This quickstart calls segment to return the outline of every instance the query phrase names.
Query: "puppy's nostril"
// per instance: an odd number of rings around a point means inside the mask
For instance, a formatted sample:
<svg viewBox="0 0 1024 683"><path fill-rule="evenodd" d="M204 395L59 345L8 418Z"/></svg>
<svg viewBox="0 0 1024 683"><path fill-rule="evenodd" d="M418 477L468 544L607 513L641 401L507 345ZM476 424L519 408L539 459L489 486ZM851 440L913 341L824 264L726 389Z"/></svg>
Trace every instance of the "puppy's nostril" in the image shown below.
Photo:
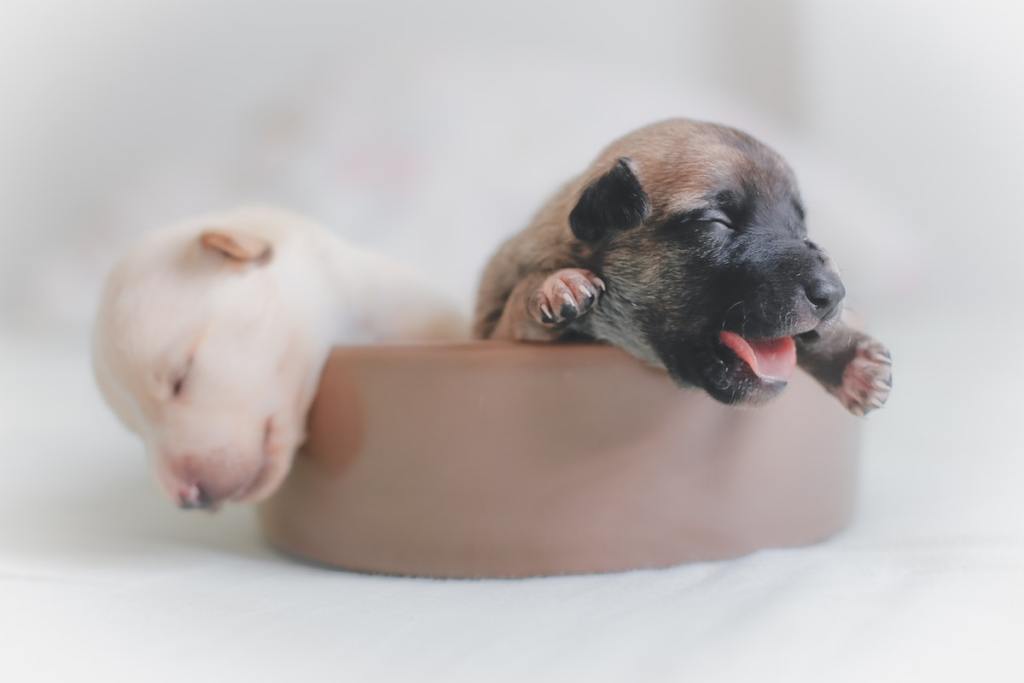
<svg viewBox="0 0 1024 683"><path fill-rule="evenodd" d="M211 507L214 501L207 491L200 484L193 484L183 488L180 492L178 500L180 509L203 509Z"/></svg>
<svg viewBox="0 0 1024 683"><path fill-rule="evenodd" d="M825 317L834 312L845 296L845 286L835 277L817 277L805 286L806 297L821 317Z"/></svg>

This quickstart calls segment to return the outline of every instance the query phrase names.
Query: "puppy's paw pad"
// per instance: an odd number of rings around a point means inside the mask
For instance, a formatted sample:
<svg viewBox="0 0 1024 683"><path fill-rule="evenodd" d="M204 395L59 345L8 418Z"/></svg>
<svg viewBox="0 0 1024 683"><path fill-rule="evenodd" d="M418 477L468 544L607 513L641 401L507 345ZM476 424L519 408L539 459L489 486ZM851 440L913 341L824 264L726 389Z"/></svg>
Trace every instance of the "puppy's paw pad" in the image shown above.
<svg viewBox="0 0 1024 683"><path fill-rule="evenodd" d="M547 277L528 302L528 310L533 319L546 326L555 326L570 322L590 311L597 302L605 288L603 281L591 272L583 269L562 269Z"/></svg>
<svg viewBox="0 0 1024 683"><path fill-rule="evenodd" d="M890 353L884 345L872 339L866 339L858 343L853 357L844 370L842 383L834 392L846 409L854 415L862 416L875 409L882 407L888 398L892 387L892 362Z"/></svg>

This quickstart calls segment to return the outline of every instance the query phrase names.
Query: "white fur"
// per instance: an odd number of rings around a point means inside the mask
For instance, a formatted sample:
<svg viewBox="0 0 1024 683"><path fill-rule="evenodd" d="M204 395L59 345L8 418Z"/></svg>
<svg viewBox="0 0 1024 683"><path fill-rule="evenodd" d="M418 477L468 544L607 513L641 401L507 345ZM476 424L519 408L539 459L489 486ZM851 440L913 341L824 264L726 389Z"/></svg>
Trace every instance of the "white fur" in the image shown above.
<svg viewBox="0 0 1024 683"><path fill-rule="evenodd" d="M282 211L254 208L198 218L148 235L115 266L106 282L96 321L93 354L96 378L107 401L127 427L142 437L164 491L181 504L195 504L201 494L214 500L257 501L271 494L284 478L296 449L303 442L305 418L331 345L465 338L468 329L461 316L425 283L392 261L346 244L313 223ZM268 242L272 250L269 259L241 263L199 243L201 232L212 229ZM179 396L173 396L172 386L187 371Z"/></svg>

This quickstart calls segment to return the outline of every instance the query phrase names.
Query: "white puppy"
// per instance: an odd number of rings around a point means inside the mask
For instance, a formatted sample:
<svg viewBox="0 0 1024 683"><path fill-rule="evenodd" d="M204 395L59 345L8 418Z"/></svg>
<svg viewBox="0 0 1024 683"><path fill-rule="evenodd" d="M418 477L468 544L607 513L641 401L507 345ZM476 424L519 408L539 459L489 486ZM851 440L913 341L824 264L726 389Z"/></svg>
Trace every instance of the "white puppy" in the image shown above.
<svg viewBox="0 0 1024 683"><path fill-rule="evenodd" d="M266 209L242 209L227 213L207 216L147 235L109 274L97 316L93 353L95 375L104 396L126 426L141 436L154 462L162 488L183 507L211 507L223 501L256 501L267 497L281 483L304 436L305 419L331 345L465 338L469 330L461 315L423 281L389 260L345 244L322 228L290 213Z"/></svg>

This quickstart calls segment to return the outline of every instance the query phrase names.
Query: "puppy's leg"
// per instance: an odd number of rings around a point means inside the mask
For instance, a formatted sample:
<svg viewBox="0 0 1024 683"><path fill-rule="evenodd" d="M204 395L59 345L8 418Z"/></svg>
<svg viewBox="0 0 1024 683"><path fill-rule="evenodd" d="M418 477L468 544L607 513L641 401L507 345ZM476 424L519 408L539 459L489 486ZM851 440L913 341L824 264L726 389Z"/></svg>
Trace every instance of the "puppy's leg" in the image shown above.
<svg viewBox="0 0 1024 683"><path fill-rule="evenodd" d="M822 329L811 335L797 338L798 363L839 400L848 411L855 415L861 416L883 405L888 398L892 385L892 364L890 352L882 343L855 328L845 312L843 318L833 326Z"/></svg>
<svg viewBox="0 0 1024 683"><path fill-rule="evenodd" d="M507 339L523 341L550 341L558 338L564 333L568 324L592 310L605 288L603 281L587 269L566 268L550 273L534 273L521 280L514 288L506 301L502 314L491 335L495 339Z"/></svg>

